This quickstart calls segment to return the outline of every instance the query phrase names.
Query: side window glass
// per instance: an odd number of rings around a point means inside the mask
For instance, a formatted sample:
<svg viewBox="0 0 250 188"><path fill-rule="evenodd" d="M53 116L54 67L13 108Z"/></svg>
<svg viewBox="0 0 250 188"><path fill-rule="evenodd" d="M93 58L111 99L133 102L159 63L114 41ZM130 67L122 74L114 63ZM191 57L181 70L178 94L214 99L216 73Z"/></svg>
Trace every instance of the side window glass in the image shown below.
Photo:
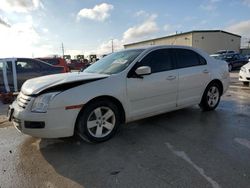
<svg viewBox="0 0 250 188"><path fill-rule="evenodd" d="M40 66L37 64L31 61L27 60L17 60L16 63L16 68L17 72L28 72L35 71L40 69Z"/></svg>
<svg viewBox="0 0 250 188"><path fill-rule="evenodd" d="M197 54L198 57L200 62L200 65L206 65L207 63L205 59L205 57L204 59L201 55Z"/></svg>
<svg viewBox="0 0 250 188"><path fill-rule="evenodd" d="M176 49L176 53L178 61L178 68L185 68L189 67L202 65L206 64L206 62L204 58L198 56L200 56L200 55L196 53L191 50L183 49Z"/></svg>
<svg viewBox="0 0 250 188"><path fill-rule="evenodd" d="M12 74L12 69L13 71L12 66L12 62L11 61L7 61L6 64L6 68L7 72L11 72Z"/></svg>
<svg viewBox="0 0 250 188"><path fill-rule="evenodd" d="M0 61L0 73L2 73L3 69L4 63L7 63L5 64L6 66L6 71L8 72L12 72L12 62L11 61L3 62L5 61Z"/></svg>
<svg viewBox="0 0 250 188"><path fill-rule="evenodd" d="M49 67L50 66L45 63L39 61L35 61L35 63L39 64L42 70L43 69L48 69Z"/></svg>
<svg viewBox="0 0 250 188"><path fill-rule="evenodd" d="M152 74L153 73L154 73L171 70L174 69L174 66L171 55L171 51L167 49L159 49L161 50L157 50L150 53L142 60L140 66L147 66L151 67Z"/></svg>

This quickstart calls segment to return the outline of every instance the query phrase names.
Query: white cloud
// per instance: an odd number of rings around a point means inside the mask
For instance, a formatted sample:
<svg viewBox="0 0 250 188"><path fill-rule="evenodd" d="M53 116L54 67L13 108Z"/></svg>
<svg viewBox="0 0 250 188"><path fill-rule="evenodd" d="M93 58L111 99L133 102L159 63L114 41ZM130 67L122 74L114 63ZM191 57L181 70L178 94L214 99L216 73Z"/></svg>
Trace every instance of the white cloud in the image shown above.
<svg viewBox="0 0 250 188"><path fill-rule="evenodd" d="M1 57L1 58L10 57L32 57L33 55L38 56L43 56L54 53L52 45L46 44L51 41L49 41L45 42L43 38L39 34L36 30L33 25L32 20L28 20L25 22L12 24L11 27L7 27L3 25L0 24L0 42L5 45L0 45Z"/></svg>
<svg viewBox="0 0 250 188"><path fill-rule="evenodd" d="M226 30L233 33L241 35L245 37L250 37L250 32L249 34L250 28L250 20L245 20L247 21L242 21L235 24L233 24L229 26L226 28L224 29Z"/></svg>
<svg viewBox="0 0 250 188"><path fill-rule="evenodd" d="M126 31L125 31L123 35L123 39L125 42L129 42L136 39L141 39L148 36L153 33L157 32L159 29L155 20L157 17L158 16L154 14L149 17L140 25L134 26L130 28Z"/></svg>
<svg viewBox="0 0 250 188"><path fill-rule="evenodd" d="M112 40L110 40L110 41L102 43L97 50L97 54L107 54L112 52ZM123 43L122 41L117 39L113 39L113 47L114 51L117 51L123 49Z"/></svg>
<svg viewBox="0 0 250 188"><path fill-rule="evenodd" d="M1 0L0 3L0 9L5 12L16 12L21 13L19 12L25 13L35 10L41 7L43 7L43 5L40 0Z"/></svg>
<svg viewBox="0 0 250 188"><path fill-rule="evenodd" d="M217 8L217 3L221 1L222 0L207 0L206 2L200 5L200 7L202 10L209 11L215 11Z"/></svg>
<svg viewBox="0 0 250 188"><path fill-rule="evenodd" d="M11 27L11 25L9 24L7 19L2 17L1 15L0 17L0 25L2 25L6 27Z"/></svg>
<svg viewBox="0 0 250 188"><path fill-rule="evenodd" d="M136 16L147 18L141 24L131 27L124 32L122 38L120 39L113 39L113 45L114 51L117 51L123 49L124 47L123 45L127 43L132 42L136 40L144 39L154 33L158 31L159 29L155 20L158 16L155 14L150 14L142 10L135 13L135 17ZM109 40L105 42L98 46L96 50L94 50L87 52L87 54L91 54L91 53L100 55L105 54L111 53L112 51L112 40Z"/></svg>
<svg viewBox="0 0 250 188"><path fill-rule="evenodd" d="M98 21L103 21L107 19L110 15L110 11L115 7L113 5L105 3L101 3L103 4L96 5L94 8L90 9L85 8L80 10L77 16L77 19L85 18Z"/></svg>
<svg viewBox="0 0 250 188"><path fill-rule="evenodd" d="M152 16L150 14L143 10L140 10L136 12L135 15L135 16L139 17L143 17L146 18Z"/></svg>
<svg viewBox="0 0 250 188"><path fill-rule="evenodd" d="M50 31L46 28L42 28L42 30L44 33L48 33Z"/></svg>

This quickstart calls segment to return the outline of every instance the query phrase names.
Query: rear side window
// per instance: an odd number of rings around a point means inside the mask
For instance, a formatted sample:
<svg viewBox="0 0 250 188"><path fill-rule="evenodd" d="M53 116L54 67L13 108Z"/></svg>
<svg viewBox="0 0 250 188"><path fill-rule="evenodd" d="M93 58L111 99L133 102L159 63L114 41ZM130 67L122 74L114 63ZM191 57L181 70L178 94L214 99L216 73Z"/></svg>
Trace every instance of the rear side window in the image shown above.
<svg viewBox="0 0 250 188"><path fill-rule="evenodd" d="M183 49L176 49L176 54L178 62L178 68L184 68L196 66L202 65L206 65L207 63L205 59L201 56L195 52L191 50Z"/></svg>
<svg viewBox="0 0 250 188"><path fill-rule="evenodd" d="M6 64L7 62L6 67L7 72L12 72L13 71L12 62L11 61L7 61Z"/></svg>
<svg viewBox="0 0 250 188"><path fill-rule="evenodd" d="M28 72L40 70L40 66L36 63L30 60L26 59L18 59L16 62L16 68L17 72Z"/></svg>
<svg viewBox="0 0 250 188"><path fill-rule="evenodd" d="M161 50L156 50L152 52L151 52L141 61L140 66L147 66L151 67L152 74L153 73L154 73L171 70L174 69L174 64L172 60L171 51L172 50L166 49L159 49Z"/></svg>

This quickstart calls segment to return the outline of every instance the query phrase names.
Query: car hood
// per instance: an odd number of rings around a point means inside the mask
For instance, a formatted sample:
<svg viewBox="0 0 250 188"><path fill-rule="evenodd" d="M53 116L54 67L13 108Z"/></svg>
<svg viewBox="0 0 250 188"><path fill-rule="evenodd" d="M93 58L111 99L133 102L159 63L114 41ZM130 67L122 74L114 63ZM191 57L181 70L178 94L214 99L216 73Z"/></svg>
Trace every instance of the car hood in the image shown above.
<svg viewBox="0 0 250 188"><path fill-rule="evenodd" d="M109 77L109 75L103 74L86 73L82 72L77 72L73 73L64 73L45 76L40 77L27 80L23 85L21 89L22 93L26 95L37 95L43 93L47 91L60 91L68 89L93 81Z"/></svg>

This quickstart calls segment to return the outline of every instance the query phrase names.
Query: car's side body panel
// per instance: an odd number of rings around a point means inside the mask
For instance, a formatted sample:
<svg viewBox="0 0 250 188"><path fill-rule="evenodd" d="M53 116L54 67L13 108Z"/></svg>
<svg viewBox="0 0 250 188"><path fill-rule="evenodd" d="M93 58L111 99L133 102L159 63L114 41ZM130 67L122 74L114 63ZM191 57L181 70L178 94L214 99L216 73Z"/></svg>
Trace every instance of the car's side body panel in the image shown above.
<svg viewBox="0 0 250 188"><path fill-rule="evenodd" d="M128 104L130 105L129 112L131 119L139 119L140 117L144 117L148 114L154 113L154 112L163 110L163 109L167 110L171 110L176 108L177 91L178 79L178 74L177 70L169 70L171 71L166 71L152 74L144 77L143 79L137 78L127 78L127 92Z"/></svg>

